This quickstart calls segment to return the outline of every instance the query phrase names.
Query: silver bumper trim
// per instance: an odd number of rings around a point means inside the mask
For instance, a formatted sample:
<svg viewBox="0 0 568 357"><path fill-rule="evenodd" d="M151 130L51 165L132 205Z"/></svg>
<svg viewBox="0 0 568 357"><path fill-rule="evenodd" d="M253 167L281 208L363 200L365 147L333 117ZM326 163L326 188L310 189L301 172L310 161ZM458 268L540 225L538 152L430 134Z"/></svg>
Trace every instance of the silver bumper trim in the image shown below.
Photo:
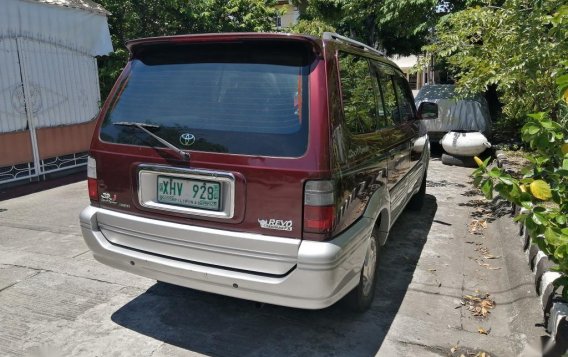
<svg viewBox="0 0 568 357"><path fill-rule="evenodd" d="M99 214L109 214L108 210L90 206L81 212L80 218L82 232L86 243L92 251L95 258L102 263L122 270L153 279L209 292L266 303L308 309L320 309L331 305L340 299L358 284L360 273L373 223L367 218L361 219L350 229L333 240L327 242L301 241L298 249L296 267L284 276L268 276L202 265L147 253L112 244L105 236L101 230L97 220ZM126 219L150 220L112 211L109 213L124 215Z"/></svg>

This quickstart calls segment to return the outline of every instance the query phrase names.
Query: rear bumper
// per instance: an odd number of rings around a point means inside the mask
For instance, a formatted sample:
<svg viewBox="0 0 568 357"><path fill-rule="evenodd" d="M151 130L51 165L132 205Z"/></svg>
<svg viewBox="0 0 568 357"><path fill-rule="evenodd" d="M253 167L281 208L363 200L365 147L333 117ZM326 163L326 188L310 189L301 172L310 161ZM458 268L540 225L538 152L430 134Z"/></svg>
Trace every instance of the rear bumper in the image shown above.
<svg viewBox="0 0 568 357"><path fill-rule="evenodd" d="M287 274L280 276L252 273L223 268L223 259L219 259L218 266L206 265L132 249L111 243L105 236L99 227L96 215L113 215L125 220L131 219L129 225L143 221L143 225L152 224L163 225L168 223L160 221L132 216L100 208L89 206L81 212L80 220L83 237L97 260L102 263L128 272L165 282L209 292L266 303L306 309L320 309L332 305L350 291L358 284L360 272L373 224L369 218L362 218L350 229L333 240L325 242L301 241L298 248L296 264ZM227 259L232 259L239 250L227 250ZM259 243L266 244L266 237L258 235ZM227 231L217 231L226 237ZM248 239L255 239L252 234Z"/></svg>

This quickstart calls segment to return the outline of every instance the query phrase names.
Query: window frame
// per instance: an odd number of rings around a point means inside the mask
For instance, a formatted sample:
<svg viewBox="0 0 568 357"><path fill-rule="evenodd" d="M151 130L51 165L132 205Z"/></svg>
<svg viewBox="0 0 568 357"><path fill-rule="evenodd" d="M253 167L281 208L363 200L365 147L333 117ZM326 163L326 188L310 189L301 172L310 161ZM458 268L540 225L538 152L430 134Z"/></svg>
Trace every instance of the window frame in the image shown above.
<svg viewBox="0 0 568 357"><path fill-rule="evenodd" d="M412 120L416 120L417 112L414 102L414 98L403 73L395 67L383 62L372 60L371 64L375 73L376 80L380 89L382 99L383 107L385 106L384 93L384 83L379 76L381 73L384 77L388 77L392 85L396 102L396 106L400 112L401 104L401 99L397 89L400 88L405 94L407 100L410 104L412 115ZM409 119L404 119L400 118L397 122L393 116L392 121L394 125L389 125L385 124L384 128L391 128L409 121ZM399 80L404 80L407 85L403 86L398 83ZM385 109L385 114L386 112L386 106Z"/></svg>
<svg viewBox="0 0 568 357"><path fill-rule="evenodd" d="M413 96L407 80L402 74L395 71L395 74L391 76L391 79L395 88L395 92L397 99L397 103L400 111L401 106L401 102L399 98L399 94L396 89L397 87L401 89L403 93L407 98L406 99L409 103L412 114L412 118L410 120L415 120L417 116L417 111L415 105ZM410 119L401 119L400 123L406 122ZM399 81L403 81L407 85L403 85Z"/></svg>
<svg viewBox="0 0 568 357"><path fill-rule="evenodd" d="M388 77L390 82L392 86L397 108L399 107L399 101L398 96L396 92L395 85L393 77L396 73L396 69L390 65L377 61L370 61L374 72L374 76L380 90L383 108L385 115L387 112L387 107L385 106L384 91L384 84L379 75L383 75L384 77ZM391 125L387 122L389 121L388 116L392 113L388 113L385 117L385 121L384 126L380 129L386 129L395 127L403 122L401 121L395 121L394 118L391 118L393 125ZM383 70L388 68L388 71Z"/></svg>

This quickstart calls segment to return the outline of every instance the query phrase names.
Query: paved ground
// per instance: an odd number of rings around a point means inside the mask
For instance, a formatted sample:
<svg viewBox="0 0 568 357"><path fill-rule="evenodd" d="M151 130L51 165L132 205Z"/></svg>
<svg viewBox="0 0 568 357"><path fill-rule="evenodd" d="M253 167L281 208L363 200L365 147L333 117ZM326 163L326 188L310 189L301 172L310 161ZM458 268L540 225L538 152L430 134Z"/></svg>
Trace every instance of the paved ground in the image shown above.
<svg viewBox="0 0 568 357"><path fill-rule="evenodd" d="M346 312L341 304L321 311L305 311L267 305L259 307L250 302L162 284L105 267L93 260L79 233L77 214L88 202L85 181L73 183L0 202L0 356L192 356L199 355L222 356L449 356L487 350L491 356L532 356L530 344L536 345L544 331L540 326L542 315L528 266L516 239L510 239L514 229L508 217L500 218L499 206L480 201L468 182L471 169L444 166L435 158L430 167L426 205L420 213L406 212L400 217L380 255L380 275L375 302L369 312L359 315ZM477 291L490 294L497 304L485 321L474 317L459 303L463 294L473 294ZM483 328L489 335L479 334L478 328Z"/></svg>

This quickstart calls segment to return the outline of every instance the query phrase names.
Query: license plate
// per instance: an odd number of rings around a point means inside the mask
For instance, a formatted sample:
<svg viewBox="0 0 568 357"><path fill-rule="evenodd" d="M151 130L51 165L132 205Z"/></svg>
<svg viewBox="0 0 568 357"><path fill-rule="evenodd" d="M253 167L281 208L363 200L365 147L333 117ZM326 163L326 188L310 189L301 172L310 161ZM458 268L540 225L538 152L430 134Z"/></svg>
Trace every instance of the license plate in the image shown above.
<svg viewBox="0 0 568 357"><path fill-rule="evenodd" d="M157 202L162 203L169 204L200 209L216 211L220 211L220 183L216 182L190 179L184 179L166 176L158 176L157 185Z"/></svg>

